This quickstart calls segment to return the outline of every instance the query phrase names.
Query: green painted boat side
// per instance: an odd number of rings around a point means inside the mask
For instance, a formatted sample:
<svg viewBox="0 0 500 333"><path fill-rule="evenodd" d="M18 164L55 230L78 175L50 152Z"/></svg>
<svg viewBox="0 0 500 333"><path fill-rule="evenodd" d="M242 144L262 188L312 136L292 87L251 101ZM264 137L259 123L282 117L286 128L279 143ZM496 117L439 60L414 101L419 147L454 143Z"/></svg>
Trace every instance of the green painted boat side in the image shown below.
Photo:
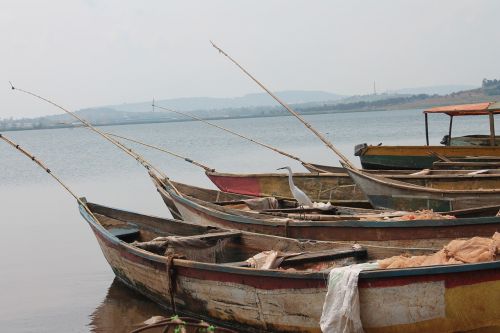
<svg viewBox="0 0 500 333"><path fill-rule="evenodd" d="M431 156L405 156L383 155L378 155L374 156L370 155L364 155L360 157L361 164L364 169L385 170L395 170L393 169L410 170L432 168L434 162L438 161L437 157Z"/></svg>

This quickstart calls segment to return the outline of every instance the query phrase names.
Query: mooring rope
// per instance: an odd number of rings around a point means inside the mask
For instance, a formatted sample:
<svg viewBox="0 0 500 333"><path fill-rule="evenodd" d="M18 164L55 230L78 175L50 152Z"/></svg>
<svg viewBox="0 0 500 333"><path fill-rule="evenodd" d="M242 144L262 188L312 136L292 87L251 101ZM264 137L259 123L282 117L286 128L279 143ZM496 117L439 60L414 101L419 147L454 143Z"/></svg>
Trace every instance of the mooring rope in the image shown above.
<svg viewBox="0 0 500 333"><path fill-rule="evenodd" d="M353 169L357 169L350 161L347 157L342 154L334 145L319 132L315 129L296 112L289 106L283 101L279 98L254 77L247 71L237 62L224 51L215 44L214 42L210 41L213 47L226 57L245 73L249 77L255 82L263 89L280 104L290 113L294 116L300 121L310 130L329 148L349 166Z"/></svg>

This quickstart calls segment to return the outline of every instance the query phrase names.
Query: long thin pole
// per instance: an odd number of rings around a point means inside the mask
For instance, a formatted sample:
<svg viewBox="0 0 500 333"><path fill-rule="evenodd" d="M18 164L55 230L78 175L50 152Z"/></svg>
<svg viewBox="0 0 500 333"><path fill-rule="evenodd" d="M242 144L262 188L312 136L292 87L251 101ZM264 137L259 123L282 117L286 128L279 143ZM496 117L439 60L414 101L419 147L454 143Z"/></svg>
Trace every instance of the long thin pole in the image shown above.
<svg viewBox="0 0 500 333"><path fill-rule="evenodd" d="M225 56L239 68L256 83L263 89L289 112L298 119L310 130L329 148L339 157L350 167L357 170L357 168L351 163L349 159L345 156L337 149L333 145L330 141L325 138L322 134L312 127L312 125L307 122L297 113L289 106L268 89L248 72L237 62L224 51L211 41L210 41L213 47L216 48L219 52Z"/></svg>
<svg viewBox="0 0 500 333"><path fill-rule="evenodd" d="M163 110L171 112L182 115L209 125L227 132L231 134L266 148L299 162L303 165L321 172L322 170L316 168L312 165L308 163L301 160L300 158L285 152L279 149L269 145L253 139L247 137L232 130L228 129L224 127L203 119L196 116L192 115L179 111L167 108L157 105L155 105L153 101L153 106Z"/></svg>
<svg viewBox="0 0 500 333"><path fill-rule="evenodd" d="M451 116L450 114L449 130L448 137L448 141L446 145L449 146L451 145L452 137L453 118L452 114Z"/></svg>
<svg viewBox="0 0 500 333"><path fill-rule="evenodd" d="M494 119L494 115L493 111L490 111L489 114L490 135L490 144L491 146L495 146L495 132Z"/></svg>
<svg viewBox="0 0 500 333"><path fill-rule="evenodd" d="M65 184L55 175L52 172L44 163L37 158L27 150L22 147L8 138L4 135L0 133L0 139L4 141L30 159L36 164L44 170L64 188L70 195L74 197L77 201L96 222L98 221L92 212L88 207L86 203L85 203Z"/></svg>
<svg viewBox="0 0 500 333"><path fill-rule="evenodd" d="M428 120L428 115L429 114L425 113L425 127L426 141L426 145L429 146L429 137Z"/></svg>
<svg viewBox="0 0 500 333"><path fill-rule="evenodd" d="M115 134L108 132L104 132L105 134L110 136L119 138L128 141L153 149L166 153L195 165L202 168L206 171L211 172L215 171L215 169L202 164L202 163L193 160L173 152L157 146L148 144L134 139Z"/></svg>
<svg viewBox="0 0 500 333"><path fill-rule="evenodd" d="M140 155L131 149L127 147L120 142L108 136L102 131L98 129L85 120L74 113L59 105L52 101L34 93L26 90L22 89L16 87L11 83L12 90L16 90L32 96L48 103L60 109L78 120L93 131L104 138L135 159L143 166L149 171L153 170L162 177L162 179L166 180L173 189L180 195L181 195L163 172L154 166Z"/></svg>

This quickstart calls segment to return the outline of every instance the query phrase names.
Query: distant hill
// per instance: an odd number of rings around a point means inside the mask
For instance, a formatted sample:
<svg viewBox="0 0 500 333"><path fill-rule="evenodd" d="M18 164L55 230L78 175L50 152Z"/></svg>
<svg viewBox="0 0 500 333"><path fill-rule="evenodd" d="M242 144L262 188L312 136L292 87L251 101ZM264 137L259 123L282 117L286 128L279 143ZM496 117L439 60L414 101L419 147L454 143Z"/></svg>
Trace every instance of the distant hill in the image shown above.
<svg viewBox="0 0 500 333"><path fill-rule="evenodd" d="M356 96L339 102L308 107L296 106L296 110L301 113L306 114L338 112L345 112L379 110L423 109L438 106L461 104L476 103L490 101L500 101L500 81L497 85L492 84L488 87L456 92L446 95L436 95L418 94L414 95L402 94L387 94L364 96Z"/></svg>
<svg viewBox="0 0 500 333"><path fill-rule="evenodd" d="M156 100L155 104L181 111L214 110L234 108L244 108L255 107L272 106L278 104L267 93L254 93L232 98L198 97L183 98ZM287 91L277 92L276 95L291 104L317 102L334 101L339 100L345 97L337 94L321 91ZM133 112L148 112L152 110L151 101L146 102L132 103L106 106L105 107L120 111Z"/></svg>
<svg viewBox="0 0 500 333"><path fill-rule="evenodd" d="M277 94L299 112L303 114L381 110L421 109L435 106L471 103L489 101L500 101L500 80L488 80L484 79L480 88L465 90L463 85L430 87L409 89L401 89L399 93L389 93L352 96L344 97L340 95L321 91L284 91ZM218 119L260 117L270 117L287 115L286 111L267 94L249 94L241 97L229 98L210 98L202 97L173 99L156 101L156 104L177 110L191 113L206 119ZM153 112L151 102L141 102L111 106L90 108L77 111L78 114L95 125L111 125L179 121L187 121L187 117L158 109ZM78 125L71 116L64 114L27 119L0 119L0 130L18 130L69 127ZM404 91L432 91L432 94L418 93L420 94L400 93ZM448 90L458 90L445 95L437 94Z"/></svg>
<svg viewBox="0 0 500 333"><path fill-rule="evenodd" d="M399 89L391 92L401 94L416 95L420 94L435 95L435 94L440 95L446 95L462 91L470 90L479 88L478 86L470 85L441 85L437 86L431 86L425 87L409 88Z"/></svg>
<svg viewBox="0 0 500 333"><path fill-rule="evenodd" d="M477 89L455 92L448 95L440 96L435 95L416 101L406 102L386 108L389 109L399 109L424 108L456 104L463 104L484 102L491 101L500 101L500 90L492 93L492 92L482 88L477 88Z"/></svg>

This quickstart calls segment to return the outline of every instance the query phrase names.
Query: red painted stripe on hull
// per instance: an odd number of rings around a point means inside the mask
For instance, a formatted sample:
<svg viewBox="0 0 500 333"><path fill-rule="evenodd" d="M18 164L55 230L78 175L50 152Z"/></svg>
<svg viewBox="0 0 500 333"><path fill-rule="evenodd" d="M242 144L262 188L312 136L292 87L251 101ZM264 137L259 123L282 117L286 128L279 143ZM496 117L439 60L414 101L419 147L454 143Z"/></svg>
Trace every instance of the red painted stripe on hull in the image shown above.
<svg viewBox="0 0 500 333"><path fill-rule="evenodd" d="M253 177L224 177L207 174L211 181L221 190L227 192L247 195L258 196L262 196L260 184L257 178Z"/></svg>
<svg viewBox="0 0 500 333"><path fill-rule="evenodd" d="M241 284L264 290L293 289L301 289L324 288L326 292L327 275L324 280L319 279L297 278L271 277L270 276L248 275L243 274L201 270L196 268L182 267L177 266L176 271L178 275L193 278L221 282Z"/></svg>

